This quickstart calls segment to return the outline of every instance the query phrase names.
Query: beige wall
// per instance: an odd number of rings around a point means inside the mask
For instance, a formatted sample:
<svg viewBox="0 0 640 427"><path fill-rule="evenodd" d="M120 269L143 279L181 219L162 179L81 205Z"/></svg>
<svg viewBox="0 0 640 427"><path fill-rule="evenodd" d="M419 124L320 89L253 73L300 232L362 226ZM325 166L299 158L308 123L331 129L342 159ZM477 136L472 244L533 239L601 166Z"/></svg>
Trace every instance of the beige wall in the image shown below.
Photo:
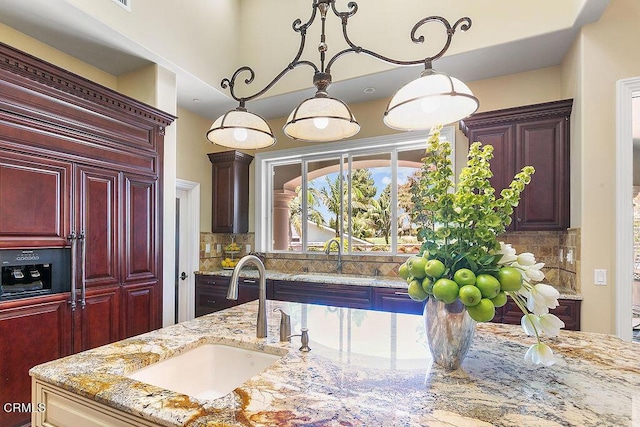
<svg viewBox="0 0 640 427"><path fill-rule="evenodd" d="M615 178L615 159L616 117L615 108L617 79L640 76L640 57L637 53L637 24L640 20L640 3L635 0L613 0L599 21L583 28L574 47L579 66L574 66L579 77L577 101L580 114L578 121L579 131L573 137L572 147L580 145L579 158L582 189L579 210L581 214L582 244L581 286L584 300L583 330L608 333L615 333L615 283L616 279L615 204L616 185ZM596 268L608 270L608 286L594 286L593 281L593 272Z"/></svg>
<svg viewBox="0 0 640 427"><path fill-rule="evenodd" d="M25 35L6 25L0 24L0 40L4 43L23 51L43 60L48 62L112 89L116 89L118 83L116 77L99 69L89 65L71 56L49 46L35 39Z"/></svg>

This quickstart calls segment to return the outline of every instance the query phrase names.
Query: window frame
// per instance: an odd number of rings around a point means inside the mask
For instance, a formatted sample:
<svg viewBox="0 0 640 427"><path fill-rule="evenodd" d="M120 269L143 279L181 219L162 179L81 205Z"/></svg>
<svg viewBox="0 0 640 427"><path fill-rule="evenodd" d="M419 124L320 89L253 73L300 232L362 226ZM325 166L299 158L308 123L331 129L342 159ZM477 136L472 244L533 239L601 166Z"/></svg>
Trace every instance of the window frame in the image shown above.
<svg viewBox="0 0 640 427"><path fill-rule="evenodd" d="M257 153L255 157L254 191L255 207L254 225L255 235L255 251L279 254L292 252L281 250L272 250L269 242L273 237L272 228L273 214L271 210L273 202L273 184L272 175L275 166L300 162L302 177L306 177L306 162L310 160L333 157L342 159L343 155L362 155L379 153L386 148L391 155L392 188L397 188L397 152L416 148L425 147L425 142L429 134L425 132L406 132L396 134L321 144ZM449 141L452 147L451 161L453 170L455 170L455 127L451 125L441 128L441 139ZM395 220L392 224L391 243L393 250L383 254L396 255L397 237L397 225ZM380 255L380 252L360 252L356 254L365 256ZM303 239L302 255L312 253L307 250L306 239ZM397 193L395 190L392 194L392 206L397 206ZM306 179L302 179L301 184L304 192L307 185ZM306 212L306 201L303 196L302 203L302 210ZM346 171L350 170L348 164L346 164ZM306 222L303 220L303 227L306 228Z"/></svg>

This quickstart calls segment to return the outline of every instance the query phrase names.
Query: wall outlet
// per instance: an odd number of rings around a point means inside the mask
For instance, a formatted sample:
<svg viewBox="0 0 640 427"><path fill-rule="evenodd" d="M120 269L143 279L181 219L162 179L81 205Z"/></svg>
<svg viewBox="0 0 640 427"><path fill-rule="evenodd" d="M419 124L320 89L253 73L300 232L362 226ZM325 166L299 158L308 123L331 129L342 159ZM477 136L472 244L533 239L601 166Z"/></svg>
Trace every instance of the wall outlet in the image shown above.
<svg viewBox="0 0 640 427"><path fill-rule="evenodd" d="M603 286L607 285L607 270L605 269L594 269L594 284L599 286Z"/></svg>
<svg viewBox="0 0 640 427"><path fill-rule="evenodd" d="M572 265L574 261L573 254L573 250L569 249L566 254L566 261L570 264Z"/></svg>
<svg viewBox="0 0 640 427"><path fill-rule="evenodd" d="M205 253L210 253L211 251L211 247L210 243L206 243L205 246Z"/></svg>
<svg viewBox="0 0 640 427"><path fill-rule="evenodd" d="M216 247L216 249L217 253L221 253L222 251L222 246L221 244L217 244Z"/></svg>
<svg viewBox="0 0 640 427"><path fill-rule="evenodd" d="M249 253L251 252L251 246L252 245L248 244L246 246L246 252Z"/></svg>

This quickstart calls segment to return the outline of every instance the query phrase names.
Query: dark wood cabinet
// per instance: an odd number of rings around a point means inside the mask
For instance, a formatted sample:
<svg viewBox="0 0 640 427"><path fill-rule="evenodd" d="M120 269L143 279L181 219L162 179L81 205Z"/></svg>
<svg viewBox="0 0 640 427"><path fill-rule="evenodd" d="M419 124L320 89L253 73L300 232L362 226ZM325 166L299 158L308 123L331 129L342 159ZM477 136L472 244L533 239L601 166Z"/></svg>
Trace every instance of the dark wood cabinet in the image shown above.
<svg viewBox="0 0 640 427"><path fill-rule="evenodd" d="M471 142L479 141L494 146L494 156L490 163L494 176L490 179L498 197L501 190L508 187L515 174L524 166L531 165L536 171L530 183L523 192L519 206L514 210L513 219L507 230L522 231L545 230L561 230L569 227L569 122L573 100L559 101L475 114L461 122L460 127Z"/></svg>
<svg viewBox="0 0 640 427"><path fill-rule="evenodd" d="M31 401L31 380L28 374L29 369L36 365L71 354L71 318L67 295L54 295L41 298L28 304L17 301L6 303L0 312L0 403L27 403ZM19 426L29 421L30 413L8 412L0 410L0 426Z"/></svg>
<svg viewBox="0 0 640 427"><path fill-rule="evenodd" d="M272 298L276 300L344 307L366 309L372 309L372 288L368 286L362 286L326 283L285 281L281 280L272 280Z"/></svg>
<svg viewBox="0 0 640 427"><path fill-rule="evenodd" d="M30 402L30 381L27 370L35 364L161 327L162 282L158 270L162 260L161 237L163 130L176 118L0 43L0 248L69 247L73 241L77 249L74 259L77 293L28 298L0 303L1 365L9 367L11 373L3 376L2 390L9 390L12 396L2 396L5 402ZM28 422L30 414L8 414L0 411L0 425L13 426ZM74 310L68 303L71 299L78 302ZM11 352L4 352L8 345L12 346ZM68 240L70 235L82 238Z"/></svg>
<svg viewBox="0 0 640 427"><path fill-rule="evenodd" d="M249 179L249 166L253 159L250 155L237 151L228 151L208 154L212 167L212 233L248 233Z"/></svg>
<svg viewBox="0 0 640 427"><path fill-rule="evenodd" d="M565 323L564 330L571 330L580 331L581 300L565 299L558 299L559 306L549 312L556 316ZM496 309L496 315L493 321L496 322L510 324L520 324L523 315L522 312L514 302L510 298L503 308Z"/></svg>
<svg viewBox="0 0 640 427"><path fill-rule="evenodd" d="M410 298L406 289L398 288L387 288L380 287L372 289L373 295L373 310L412 314L422 314L424 309L424 302L419 302Z"/></svg>
<svg viewBox="0 0 640 427"><path fill-rule="evenodd" d="M237 300L229 300L226 298L230 282L230 277L226 276L208 275L202 275L196 274L196 286L195 307L196 317L215 312L241 304L258 299L259 295L259 283L258 279L246 278L240 278ZM270 289L268 285L267 294L267 298L271 300Z"/></svg>

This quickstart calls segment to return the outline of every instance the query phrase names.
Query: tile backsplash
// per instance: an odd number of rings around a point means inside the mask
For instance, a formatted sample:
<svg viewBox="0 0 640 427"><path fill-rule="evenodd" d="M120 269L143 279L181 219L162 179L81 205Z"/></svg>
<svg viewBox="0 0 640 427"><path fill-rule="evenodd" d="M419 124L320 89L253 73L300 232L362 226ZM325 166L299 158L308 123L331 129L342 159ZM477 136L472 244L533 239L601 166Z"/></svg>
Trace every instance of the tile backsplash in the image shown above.
<svg viewBox="0 0 640 427"><path fill-rule="evenodd" d="M580 230L576 228L563 231L508 232L501 236L500 240L512 244L518 253L531 252L536 256L537 261L544 263L545 282L550 284L561 290L580 292L580 286L578 274L580 259ZM213 271L221 269L221 261L226 257L240 258L248 253L247 244L253 252L255 245L254 233L239 234L201 233L200 248L200 271ZM336 255L314 254L305 254L297 252L287 253L266 253L265 258L265 267L269 270L273 270L292 274L305 272L336 273ZM347 274L377 275L397 278L399 265L406 260L407 255L345 255L341 258L343 262L342 273ZM241 245L241 251L237 254L227 255L223 249L233 241ZM207 243L211 251L206 253ZM217 251L219 244L222 251Z"/></svg>

